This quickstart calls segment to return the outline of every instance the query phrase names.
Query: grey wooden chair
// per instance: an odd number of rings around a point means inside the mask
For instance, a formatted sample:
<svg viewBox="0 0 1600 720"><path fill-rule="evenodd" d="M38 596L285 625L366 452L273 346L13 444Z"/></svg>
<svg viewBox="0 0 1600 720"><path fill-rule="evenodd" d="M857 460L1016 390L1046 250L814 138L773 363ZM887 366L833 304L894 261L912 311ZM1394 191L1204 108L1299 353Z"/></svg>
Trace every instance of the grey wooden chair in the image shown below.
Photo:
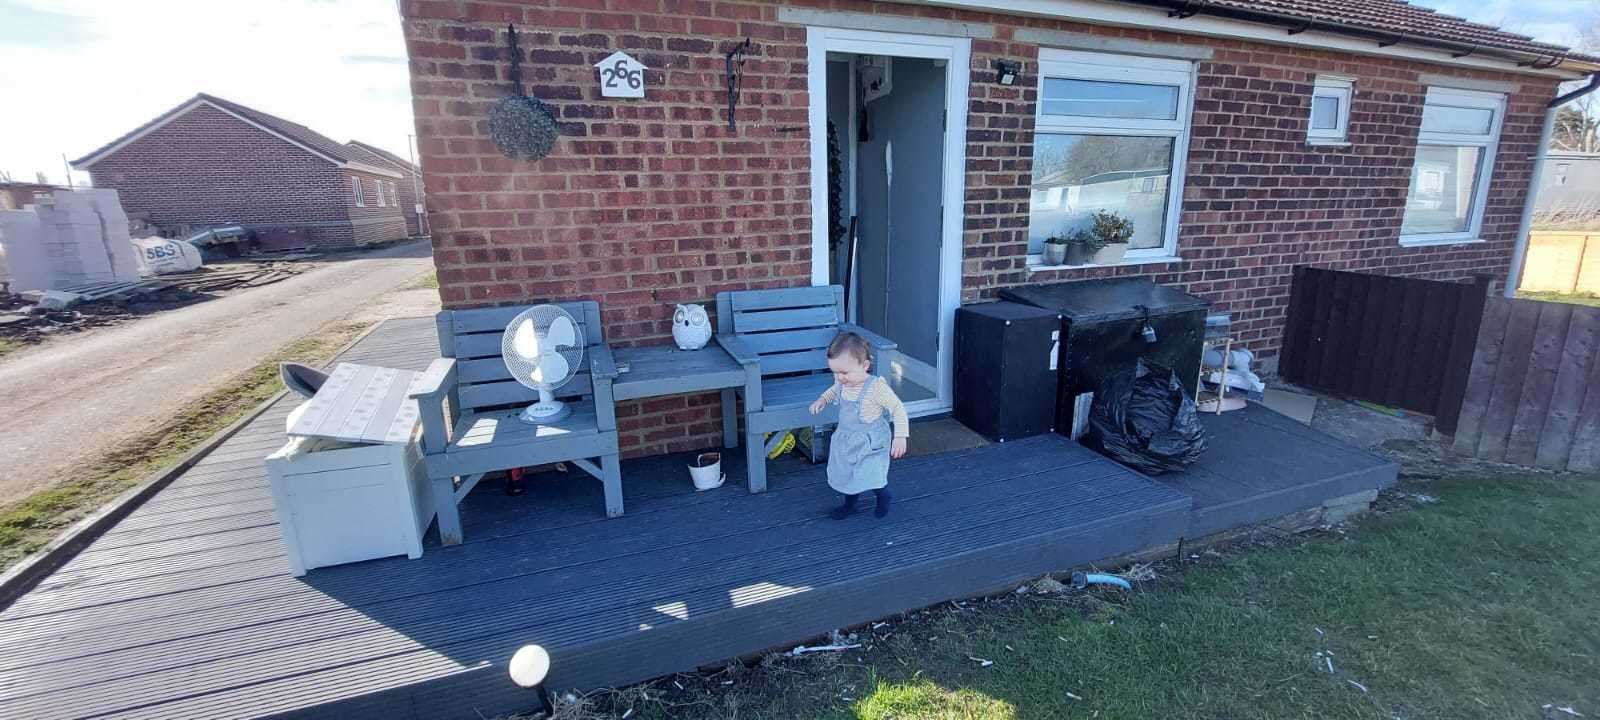
<svg viewBox="0 0 1600 720"><path fill-rule="evenodd" d="M724 390L724 409L733 407L731 393L740 392L745 403L745 430L750 492L766 490L766 460L763 440L765 433L837 423L837 408L830 408L819 416L811 416L808 406L834 382L827 366L826 347L841 330L861 334L874 348L873 373L885 367L897 344L844 320L843 288L839 286L810 287L726 292L717 294L717 342L742 365L758 365L762 382L741 391ZM725 410L725 426L730 422Z"/></svg>
<svg viewBox="0 0 1600 720"><path fill-rule="evenodd" d="M603 482L606 514L612 518L624 514L612 382L618 376L610 348L604 343L597 301L557 303L579 322L579 335L586 341L583 361L574 377L554 393L574 410L569 417L553 425L527 425L516 417L523 407L537 399L537 393L512 379L501 358L501 337L507 323L528 305L442 311L436 316L442 358L430 369L424 387L414 388L410 396L418 401L423 427L422 443L443 545L460 544L462 533L457 505L487 472L569 461Z"/></svg>

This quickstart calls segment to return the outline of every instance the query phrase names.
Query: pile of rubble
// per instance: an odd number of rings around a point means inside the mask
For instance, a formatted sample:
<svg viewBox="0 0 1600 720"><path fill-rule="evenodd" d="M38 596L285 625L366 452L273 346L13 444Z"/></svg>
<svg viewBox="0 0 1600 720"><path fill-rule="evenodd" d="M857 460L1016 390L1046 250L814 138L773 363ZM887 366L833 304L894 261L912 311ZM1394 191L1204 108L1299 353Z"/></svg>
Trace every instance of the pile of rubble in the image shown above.
<svg viewBox="0 0 1600 720"><path fill-rule="evenodd" d="M164 275L133 281L112 281L77 284L56 290L15 293L0 291L0 340L16 344L34 344L53 335L109 325L143 315L172 309L209 299L216 293L258 287L278 282L297 275L310 267L280 260L266 262L234 263L204 267L190 272Z"/></svg>

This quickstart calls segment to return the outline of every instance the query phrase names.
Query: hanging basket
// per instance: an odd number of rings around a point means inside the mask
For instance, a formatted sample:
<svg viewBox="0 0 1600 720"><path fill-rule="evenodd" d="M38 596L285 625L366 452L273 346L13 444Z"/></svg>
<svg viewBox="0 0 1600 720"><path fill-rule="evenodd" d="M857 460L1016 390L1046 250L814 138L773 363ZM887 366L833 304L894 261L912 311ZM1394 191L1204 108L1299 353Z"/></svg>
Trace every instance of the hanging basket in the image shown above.
<svg viewBox="0 0 1600 720"><path fill-rule="evenodd" d="M499 151L508 158L519 160L537 160L550 154L558 134L558 128L553 114L547 106L536 98L527 96L524 92L521 75L521 53L518 47L515 26L508 26L508 48L511 61L510 75L514 93L503 98L492 108L488 116L489 134Z"/></svg>
<svg viewBox="0 0 1600 720"><path fill-rule="evenodd" d="M549 108L538 99L520 94L505 97L495 105L488 116L489 134L499 151L508 158L519 160L537 160L548 155L552 149L558 134L557 124Z"/></svg>

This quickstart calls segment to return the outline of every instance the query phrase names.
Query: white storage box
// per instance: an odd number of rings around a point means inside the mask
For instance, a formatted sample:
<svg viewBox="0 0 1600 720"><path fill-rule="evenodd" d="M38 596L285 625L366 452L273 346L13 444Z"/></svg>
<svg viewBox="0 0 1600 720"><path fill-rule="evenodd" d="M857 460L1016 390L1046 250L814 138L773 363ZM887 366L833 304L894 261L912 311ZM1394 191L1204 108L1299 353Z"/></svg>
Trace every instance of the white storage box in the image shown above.
<svg viewBox="0 0 1600 720"><path fill-rule="evenodd" d="M302 577L309 569L404 554L413 560L422 556L422 538L434 515L422 453L415 437L408 443L357 444L316 437L292 437L287 444L266 459L267 472L293 575Z"/></svg>

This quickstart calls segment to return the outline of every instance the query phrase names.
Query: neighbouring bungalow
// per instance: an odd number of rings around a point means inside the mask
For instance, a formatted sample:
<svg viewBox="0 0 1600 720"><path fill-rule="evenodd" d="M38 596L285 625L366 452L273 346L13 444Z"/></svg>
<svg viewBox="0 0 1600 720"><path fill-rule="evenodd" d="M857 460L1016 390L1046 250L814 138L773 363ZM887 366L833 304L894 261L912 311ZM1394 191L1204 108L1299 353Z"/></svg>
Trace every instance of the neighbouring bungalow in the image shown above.
<svg viewBox="0 0 1600 720"><path fill-rule="evenodd" d="M622 345L668 336L673 303L707 303L721 290L846 282L855 321L900 343L906 376L927 389L915 411L937 413L952 404L952 324L956 308L1021 284L1138 274L1195 293L1232 318L1233 335L1270 365L1280 347L1293 267L1300 265L1439 279L1492 274L1498 287L1516 287L1528 202L1558 85L1600 71L1600 59L1395 0L1332 3L1316 0L944 0L794 2L719 0L602 0L546 3L403 0L402 10L441 295L447 308L586 298L601 302L607 338ZM506 159L489 139L486 116L494 102L512 92L506 25L518 27L526 91L552 108L561 132L552 152L536 162ZM720 426L713 397L620 407L624 448L637 455L713 445ZM1134 235L1121 259L1082 268L1044 265L1042 243L1083 225L1101 209L1134 221ZM642 97L605 97L598 63L620 50L644 67Z"/></svg>
<svg viewBox="0 0 1600 720"><path fill-rule="evenodd" d="M256 231L301 230L312 247L325 249L396 240L419 234L417 170L412 164L363 142L340 143L303 125L220 98L202 93L72 163L74 168L90 172L94 186L118 190L124 209L172 237L219 226L243 224Z"/></svg>

